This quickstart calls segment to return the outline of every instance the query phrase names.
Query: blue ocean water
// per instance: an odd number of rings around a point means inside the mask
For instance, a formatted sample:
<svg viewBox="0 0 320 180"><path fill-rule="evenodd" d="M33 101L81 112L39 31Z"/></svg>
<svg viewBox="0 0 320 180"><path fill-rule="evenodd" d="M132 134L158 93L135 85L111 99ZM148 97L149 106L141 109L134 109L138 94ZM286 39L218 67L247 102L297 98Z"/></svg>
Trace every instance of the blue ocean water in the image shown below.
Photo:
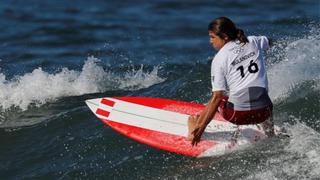
<svg viewBox="0 0 320 180"><path fill-rule="evenodd" d="M320 15L320 4L319 0L269 1L258 1L248 0L211 2L207 0L191 1L139 1L123 1L79 0L65 1L59 0L37 1L7 0L0 3L0 179L207 179L320 179L320 173ZM274 40L274 45L266 54L270 91L275 107L275 124L286 128L291 135L288 139L269 139L249 148L220 157L197 159L176 155L148 147L126 138L107 127L94 116L83 102L87 99L108 96L139 96L158 97L202 103L206 103L210 97L210 62L215 53L209 43L207 26L210 21L218 16L228 16L249 35L266 35Z"/></svg>

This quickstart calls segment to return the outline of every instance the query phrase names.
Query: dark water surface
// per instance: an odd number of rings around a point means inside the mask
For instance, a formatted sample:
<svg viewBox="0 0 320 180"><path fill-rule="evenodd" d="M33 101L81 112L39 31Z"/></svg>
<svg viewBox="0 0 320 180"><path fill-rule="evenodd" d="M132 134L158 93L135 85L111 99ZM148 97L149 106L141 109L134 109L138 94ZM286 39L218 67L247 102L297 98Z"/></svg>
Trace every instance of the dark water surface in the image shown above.
<svg viewBox="0 0 320 180"><path fill-rule="evenodd" d="M320 4L319 0L301 1L253 1L249 0L237 1L120 1L80 0L64 1L60 0L36 1L9 0L0 2L0 175L0 179L262 179L320 179L320 18ZM123 137L106 126L95 117L85 105L84 100L92 98L108 96L139 96L160 97L202 103L206 103L210 96L210 61L215 53L209 43L207 32L207 26L210 21L219 16L228 16L249 35L265 35L273 39L276 44L266 53L270 91L275 107L276 124L287 128L292 137L288 139L268 139L252 147L220 157L196 159L181 156L154 149Z"/></svg>

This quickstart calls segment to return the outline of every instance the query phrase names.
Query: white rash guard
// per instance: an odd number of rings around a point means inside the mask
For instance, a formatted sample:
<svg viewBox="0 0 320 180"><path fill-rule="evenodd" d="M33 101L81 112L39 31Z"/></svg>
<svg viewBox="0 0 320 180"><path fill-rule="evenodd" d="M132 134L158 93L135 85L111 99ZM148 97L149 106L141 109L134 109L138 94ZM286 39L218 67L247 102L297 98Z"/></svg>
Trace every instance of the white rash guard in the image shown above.
<svg viewBox="0 0 320 180"><path fill-rule="evenodd" d="M235 110L244 111L262 108L272 104L272 103L268 95L268 83L263 54L263 50L269 49L269 40L264 36L248 36L249 43L244 44L237 41L231 41L225 44L218 52L213 59L211 67L211 73L212 91L229 91L229 97L228 101L232 103Z"/></svg>

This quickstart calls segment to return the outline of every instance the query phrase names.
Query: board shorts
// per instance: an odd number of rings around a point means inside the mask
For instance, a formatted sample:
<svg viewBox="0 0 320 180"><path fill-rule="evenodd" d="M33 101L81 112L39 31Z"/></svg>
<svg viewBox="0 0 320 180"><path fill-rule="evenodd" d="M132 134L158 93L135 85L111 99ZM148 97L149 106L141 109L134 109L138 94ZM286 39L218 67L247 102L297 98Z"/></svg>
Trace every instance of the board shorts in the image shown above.
<svg viewBox="0 0 320 180"><path fill-rule="evenodd" d="M228 102L228 97L224 96L218 108L219 113L221 114L224 119L234 124L239 125L258 124L263 122L267 120L272 114L273 106L272 104L268 106L259 109L244 111L238 111L233 109L233 104L230 102Z"/></svg>

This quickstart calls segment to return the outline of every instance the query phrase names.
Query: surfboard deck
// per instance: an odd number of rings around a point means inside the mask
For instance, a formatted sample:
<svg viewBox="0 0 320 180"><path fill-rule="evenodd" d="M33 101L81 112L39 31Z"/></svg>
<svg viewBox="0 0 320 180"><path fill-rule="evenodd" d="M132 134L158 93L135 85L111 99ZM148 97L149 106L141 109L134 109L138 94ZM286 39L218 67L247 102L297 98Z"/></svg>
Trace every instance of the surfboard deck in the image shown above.
<svg viewBox="0 0 320 180"><path fill-rule="evenodd" d="M172 100L168 99L144 97L106 97L86 100L86 103L95 115L103 122L118 132L141 143L163 150L187 156L197 157L214 156L222 155L244 146L252 144L267 137L262 129L257 125L247 125L237 126L223 119L219 113L215 114L214 119L210 122L197 146L192 146L190 141L186 140L188 131L187 125L188 117L202 111L205 106L201 104ZM240 133L236 140L232 142L231 139L237 129Z"/></svg>

